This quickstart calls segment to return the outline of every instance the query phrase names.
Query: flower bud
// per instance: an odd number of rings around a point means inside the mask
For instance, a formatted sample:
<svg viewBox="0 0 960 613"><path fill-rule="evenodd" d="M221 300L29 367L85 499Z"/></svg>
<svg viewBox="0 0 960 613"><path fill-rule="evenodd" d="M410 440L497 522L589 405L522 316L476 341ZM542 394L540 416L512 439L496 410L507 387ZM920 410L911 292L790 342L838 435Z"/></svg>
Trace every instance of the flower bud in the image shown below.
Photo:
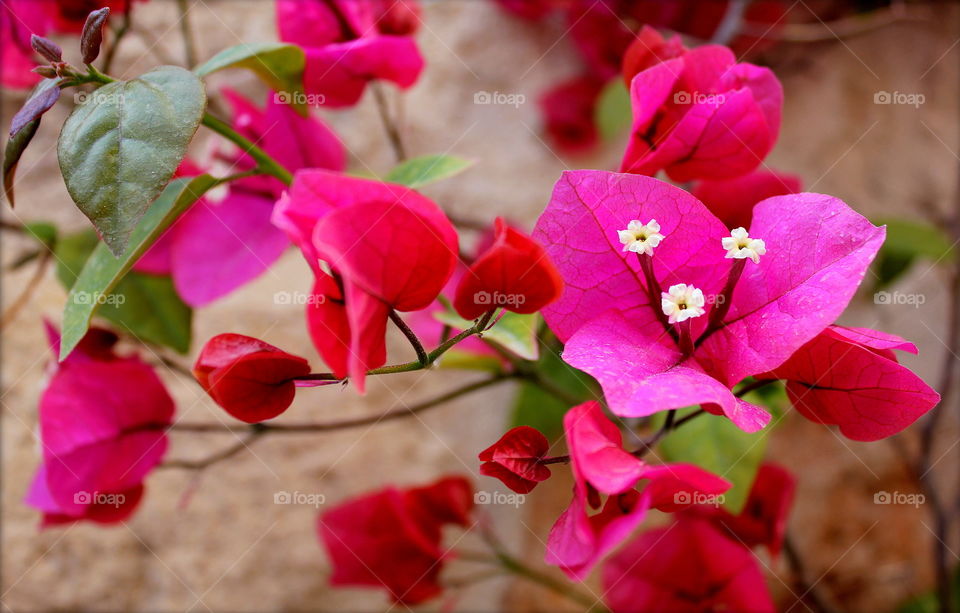
<svg viewBox="0 0 960 613"><path fill-rule="evenodd" d="M62 61L62 49L54 42L46 38L31 34L31 46L35 51L50 62L57 62Z"/></svg>
<svg viewBox="0 0 960 613"><path fill-rule="evenodd" d="M98 57L103 38L102 29L108 18L111 10L107 7L93 11L89 14L83 28L81 35L81 46L82 60L84 64L90 64Z"/></svg>

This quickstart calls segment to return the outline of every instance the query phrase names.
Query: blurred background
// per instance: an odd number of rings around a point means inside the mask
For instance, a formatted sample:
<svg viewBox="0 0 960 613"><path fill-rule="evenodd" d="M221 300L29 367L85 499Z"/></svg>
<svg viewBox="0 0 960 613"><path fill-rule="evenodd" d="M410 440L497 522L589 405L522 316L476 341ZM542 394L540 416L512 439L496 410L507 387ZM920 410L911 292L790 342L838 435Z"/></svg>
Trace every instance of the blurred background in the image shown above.
<svg viewBox="0 0 960 613"><path fill-rule="evenodd" d="M41 319L59 320L66 293L50 269L37 278L35 263L15 266L37 243L14 232L2 233L3 305L5 313L28 286L35 286L28 304L2 323L2 598L4 611L378 611L390 607L380 591L328 588L329 567L315 534L317 508L272 504L275 491L320 493L329 504L389 483L416 484L450 472L470 474L480 490L501 491L501 483L478 475L476 454L498 438L510 421L516 390L512 383L450 403L420 417L344 432L263 437L251 449L203 470L163 469L151 474L142 507L128 523L109 528L81 525L39 532L37 512L21 503L39 460L36 407L49 357ZM919 222L947 215L957 207L960 140L960 6L952 2L838 2L790 1L774 29L737 49L750 61L772 67L785 86L784 122L778 145L766 162L770 167L802 176L805 190L833 194L873 220L903 218ZM388 87L388 98L410 155L452 153L477 161L467 172L424 190L455 215L488 221L502 214L530 230L561 171L571 168L617 168L627 133L576 124L547 127L539 99L558 84L582 74L585 66L563 19L525 20L488 0L423 1L418 43L427 65L418 83L404 94ZM800 483L789 530L803 560L806 583L843 611L893 611L932 589L932 515L926 506L874 504L877 492L920 492L903 459L917 444L918 427L888 441L860 444L790 414L768 440L767 457L794 471ZM195 314L191 352L184 357L158 349L147 357L188 366L207 337L227 331L253 335L320 364L305 332L301 305L274 303L276 291L310 291L311 276L299 253L291 250L259 280ZM920 355L903 360L929 383L936 384L945 350L947 270L933 257L920 257L888 279L884 291L924 297L921 304L874 299L881 278L871 275L841 323L900 334L920 346ZM44 220L70 232L88 225L68 197L55 158L57 127L72 109L67 95L49 113L19 167L16 210L3 206L2 219L12 223ZM366 415L414 403L479 375L451 371L372 378L365 399L340 386L303 391L283 418L298 421ZM190 25L200 60L239 42L277 40L270 0L186 0ZM116 76L132 76L161 63L184 64L176 0L149 0L134 6L133 33L124 40L113 69ZM568 500L570 483L564 470L542 485L520 507L487 508L502 539L529 562L540 565L547 530ZM360 105L345 111L318 110L345 142L352 170L369 174L390 170L394 160L369 92ZM535 587L506 578L453 591L457 610L563 610L570 605ZM159 370L176 399L178 419L220 421L223 414L187 375L161 363ZM953 496L959 459L957 399L942 419L932 457L944 491ZM771 588L783 610L808 610L788 560L763 558ZM197 459L235 443L232 434L173 434L168 458ZM211 78L212 86L228 84L262 101L264 87L242 72L230 71ZM26 91L3 90L3 126L26 98ZM475 104L480 92L516 95L517 104ZM410 346L398 335L389 337L391 355L405 359ZM944 535L956 565L960 551L958 534ZM67 55L76 55L76 37L62 37ZM211 146L202 130L194 149L204 152ZM427 609L451 603L440 598Z"/></svg>

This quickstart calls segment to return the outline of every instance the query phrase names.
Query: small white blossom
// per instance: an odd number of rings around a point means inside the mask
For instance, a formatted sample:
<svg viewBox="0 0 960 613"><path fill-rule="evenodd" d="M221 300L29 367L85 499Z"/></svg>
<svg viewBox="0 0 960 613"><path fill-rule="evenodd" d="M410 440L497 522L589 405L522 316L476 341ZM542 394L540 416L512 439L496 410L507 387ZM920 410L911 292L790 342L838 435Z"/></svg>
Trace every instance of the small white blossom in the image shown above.
<svg viewBox="0 0 960 613"><path fill-rule="evenodd" d="M742 226L731 231L731 236L722 238L722 247L727 250L726 258L741 259L749 258L755 263L759 263L759 256L766 254L765 244L763 240L759 239L750 238L747 232Z"/></svg>
<svg viewBox="0 0 960 613"><path fill-rule="evenodd" d="M669 323L679 323L691 318L700 316L705 313L704 305L705 301L702 291L694 286L685 284L678 284L670 287L668 292L661 292L663 313L668 316Z"/></svg>
<svg viewBox="0 0 960 613"><path fill-rule="evenodd" d="M665 237L660 232L660 226L654 218L645 224L637 220L630 221L626 230L618 230L619 241L624 245L623 250L652 256L654 247L655 249Z"/></svg>

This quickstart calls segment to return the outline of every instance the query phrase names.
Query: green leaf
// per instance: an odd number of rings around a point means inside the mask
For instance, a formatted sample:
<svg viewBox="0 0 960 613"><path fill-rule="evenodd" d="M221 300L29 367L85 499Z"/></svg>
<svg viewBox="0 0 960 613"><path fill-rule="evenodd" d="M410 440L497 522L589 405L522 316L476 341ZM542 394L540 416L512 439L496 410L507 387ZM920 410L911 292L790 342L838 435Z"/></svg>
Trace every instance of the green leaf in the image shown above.
<svg viewBox="0 0 960 613"><path fill-rule="evenodd" d="M22 155L38 130L40 123L40 117L26 124L11 138L7 142L5 146L2 168L2 180L4 193L11 207L14 208L14 182L17 166Z"/></svg>
<svg viewBox="0 0 960 613"><path fill-rule="evenodd" d="M37 221L25 223L23 227L25 231L42 245L48 248L53 248L57 240L58 232L56 226L48 222Z"/></svg>
<svg viewBox="0 0 960 613"><path fill-rule="evenodd" d="M875 221L879 225L887 225L887 235L875 261L873 269L876 276L875 290L888 286L905 273L918 258L936 262L948 262L952 249L950 240L946 232L942 229L930 224L902 219L890 218Z"/></svg>
<svg viewBox="0 0 960 613"><path fill-rule="evenodd" d="M494 341L519 357L528 360L537 360L539 356L536 334L539 318L537 313L527 315L507 312L500 319L492 328L483 333L484 337ZM472 323L449 311L439 311L433 315L438 320L456 330L460 331L471 327Z"/></svg>
<svg viewBox="0 0 960 613"><path fill-rule="evenodd" d="M558 439L562 434L562 420L567 411L572 405L565 402L533 383L523 382L519 388L513 407L510 427L525 425L533 427L539 430L552 440ZM596 382L587 374L568 365L555 352L547 350L542 353L542 358L536 365L540 373L557 387L582 402L594 398L598 390Z"/></svg>
<svg viewBox="0 0 960 613"><path fill-rule="evenodd" d="M503 370L501 360L494 356L477 354L469 351L455 349L451 349L443 354L438 363L438 367L446 369L473 370L494 373L499 373Z"/></svg>
<svg viewBox="0 0 960 613"><path fill-rule="evenodd" d="M201 121L206 105L206 97L202 83L196 75L180 67L162 66L135 79L110 83L87 95L67 119L61 131L58 148L60 167L69 193L79 208L92 222L113 254L119 256L126 248L131 234L152 203L162 191L185 155L189 144Z"/></svg>
<svg viewBox="0 0 960 613"><path fill-rule="evenodd" d="M669 433L660 443L659 454L665 461L693 463L730 481L734 485L724 495L724 505L731 513L738 514L742 509L765 453L768 429L751 435L741 430L726 417L706 414L695 418ZM658 428L666 414L662 412L653 422ZM678 412L678 419L690 413L694 409L683 409Z"/></svg>
<svg viewBox="0 0 960 613"><path fill-rule="evenodd" d="M458 174L473 165L473 161L450 155L429 155L411 159L398 165L391 170L384 179L388 182L400 184L412 188L417 188Z"/></svg>
<svg viewBox="0 0 960 613"><path fill-rule="evenodd" d="M302 111L306 108L304 102L302 81L305 64L305 55L303 49L295 44L272 43L246 43L225 49L203 64L195 68L194 72L202 78L221 70L232 68L243 68L252 71L273 90L290 98L288 102Z"/></svg>
<svg viewBox="0 0 960 613"><path fill-rule="evenodd" d="M97 244L71 288L64 311L60 359L66 358L83 337L97 308L117 289L117 285L142 255L184 211L209 189L221 182L206 174L190 179L179 179L170 183L131 234L128 248L121 257L115 258L103 243ZM183 347L182 343L175 348Z"/></svg>
<svg viewBox="0 0 960 613"><path fill-rule="evenodd" d="M632 123L632 114L630 96L623 82L618 76L608 82L601 92L595 108L595 121L602 138L606 140L611 140L628 131Z"/></svg>

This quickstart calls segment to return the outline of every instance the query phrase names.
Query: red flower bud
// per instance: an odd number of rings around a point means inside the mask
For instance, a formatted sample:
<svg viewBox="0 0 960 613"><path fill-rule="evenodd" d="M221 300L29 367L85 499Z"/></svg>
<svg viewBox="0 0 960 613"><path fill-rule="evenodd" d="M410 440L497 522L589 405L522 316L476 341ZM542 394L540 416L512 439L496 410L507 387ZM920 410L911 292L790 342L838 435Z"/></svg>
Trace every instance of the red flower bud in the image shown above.
<svg viewBox="0 0 960 613"><path fill-rule="evenodd" d="M536 429L528 426L519 426L508 431L494 444L479 454L479 459L484 462L479 469L481 474L499 479L512 490L521 494L529 493L540 482L550 477L551 473L548 467L540 463L549 448L549 443L546 437Z"/></svg>
<svg viewBox="0 0 960 613"><path fill-rule="evenodd" d="M257 339L237 334L221 334L210 339L203 348L193 368L194 376L209 395L232 416L248 423L257 423L277 416L287 409L294 399L296 385L294 379L309 374L310 368L306 359L288 353Z"/></svg>
<svg viewBox="0 0 960 613"><path fill-rule="evenodd" d="M82 60L84 64L90 64L98 57L103 38L102 30L109 16L110 12L109 6L100 9L93 11L88 15L81 34L81 46Z"/></svg>

